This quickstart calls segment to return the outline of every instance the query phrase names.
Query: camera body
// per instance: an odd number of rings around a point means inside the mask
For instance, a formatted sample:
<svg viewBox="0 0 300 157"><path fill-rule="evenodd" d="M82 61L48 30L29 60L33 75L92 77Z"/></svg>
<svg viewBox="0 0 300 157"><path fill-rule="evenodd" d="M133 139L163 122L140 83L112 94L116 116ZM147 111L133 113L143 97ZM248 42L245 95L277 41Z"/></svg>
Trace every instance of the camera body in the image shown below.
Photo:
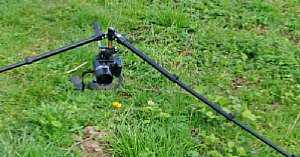
<svg viewBox="0 0 300 157"><path fill-rule="evenodd" d="M93 62L93 66L95 77L94 83L97 83L101 85L108 85L112 83L113 79L114 76L118 78L121 74L122 65L122 61L120 57L118 56L113 56L113 54L117 52L117 47L100 47L100 51L96 58Z"/></svg>

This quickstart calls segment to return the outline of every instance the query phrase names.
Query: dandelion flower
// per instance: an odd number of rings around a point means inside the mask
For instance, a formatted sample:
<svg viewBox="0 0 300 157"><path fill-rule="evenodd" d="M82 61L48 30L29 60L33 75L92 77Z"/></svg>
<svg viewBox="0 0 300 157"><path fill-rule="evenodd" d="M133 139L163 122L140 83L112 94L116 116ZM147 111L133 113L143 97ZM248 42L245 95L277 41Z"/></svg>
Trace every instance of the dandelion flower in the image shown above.
<svg viewBox="0 0 300 157"><path fill-rule="evenodd" d="M121 103L119 102L112 102L112 105L116 108L118 109L122 107Z"/></svg>

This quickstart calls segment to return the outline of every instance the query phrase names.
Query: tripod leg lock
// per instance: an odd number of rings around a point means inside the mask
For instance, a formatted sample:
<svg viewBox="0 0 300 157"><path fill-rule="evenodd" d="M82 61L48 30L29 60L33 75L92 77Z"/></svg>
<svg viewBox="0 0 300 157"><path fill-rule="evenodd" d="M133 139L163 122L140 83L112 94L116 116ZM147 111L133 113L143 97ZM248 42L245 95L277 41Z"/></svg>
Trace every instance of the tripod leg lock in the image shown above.
<svg viewBox="0 0 300 157"><path fill-rule="evenodd" d="M173 80L174 81L175 81L179 80L179 76L175 75L177 74L172 74L173 78L172 76Z"/></svg>
<svg viewBox="0 0 300 157"><path fill-rule="evenodd" d="M228 113L230 114L227 114L226 118L230 121L231 121L235 118L233 114L232 113Z"/></svg>
<svg viewBox="0 0 300 157"><path fill-rule="evenodd" d="M26 64L31 64L33 61L32 57L28 56L24 58L26 59L25 60Z"/></svg>

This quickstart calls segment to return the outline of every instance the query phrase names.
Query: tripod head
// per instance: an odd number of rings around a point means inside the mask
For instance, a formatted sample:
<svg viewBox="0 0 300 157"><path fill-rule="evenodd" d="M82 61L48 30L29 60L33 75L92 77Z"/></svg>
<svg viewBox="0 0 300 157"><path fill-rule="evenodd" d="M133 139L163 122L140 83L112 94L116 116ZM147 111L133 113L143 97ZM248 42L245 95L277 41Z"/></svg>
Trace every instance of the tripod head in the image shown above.
<svg viewBox="0 0 300 157"><path fill-rule="evenodd" d="M118 51L117 47L113 46L112 44L114 39L115 29L109 26L107 35L108 37L108 46L106 47L102 47L101 44L100 40L99 42L99 49L100 51L96 58L93 62L94 72L95 70L96 82L99 84L105 84L103 85L111 84L113 79L113 76L118 77L120 76L121 72L122 62L121 58L117 56L112 56Z"/></svg>
<svg viewBox="0 0 300 157"><path fill-rule="evenodd" d="M114 89L119 87L123 82L123 77L121 76L122 62L121 58L118 56L114 56L114 54L118 51L117 47L113 46L113 40L116 38L114 37L116 33L115 29L109 26L107 35L108 41L108 46L106 47L102 46L100 41L98 41L99 43L99 52L95 59L93 61L93 70L89 70L89 69L82 74L82 79L81 84L80 84L78 80L80 79L72 77L72 82L76 85L77 89L85 90L83 89L87 86L85 86L84 81L84 75L88 73L93 73L95 77L92 83L90 83L87 87L90 89L105 89L110 88ZM96 21L94 24L94 29L96 34L100 32L99 24ZM119 82L115 84L112 84L113 80L113 77L117 77L119 78Z"/></svg>

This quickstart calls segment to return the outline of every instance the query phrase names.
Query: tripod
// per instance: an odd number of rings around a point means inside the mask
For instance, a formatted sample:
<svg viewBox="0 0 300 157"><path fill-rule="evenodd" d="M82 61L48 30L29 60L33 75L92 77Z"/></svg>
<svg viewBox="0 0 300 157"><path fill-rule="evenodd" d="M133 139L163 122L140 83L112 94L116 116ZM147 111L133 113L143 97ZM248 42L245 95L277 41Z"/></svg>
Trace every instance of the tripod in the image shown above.
<svg viewBox="0 0 300 157"><path fill-rule="evenodd" d="M92 70L88 70L81 75L83 76L87 73L94 73L95 77L94 83L101 86L109 86L112 82L113 76L120 77L121 71L121 62L120 58L111 56L116 52L114 47L112 45L114 41L124 46L130 50L170 80L175 83L195 97L206 104L224 117L263 142L284 156L289 157L297 157L293 154L290 154L276 145L272 143L268 140L256 132L252 130L247 126L241 122L236 119L232 113L228 113L223 110L217 105L213 103L198 93L193 89L181 81L180 81L178 76L170 73L148 57L128 42L124 36L117 33L114 29L110 27L106 33L100 31L98 23L94 23L94 27L95 35L91 37L74 43L69 45L46 53L35 57L26 57L25 61L8 66L0 69L0 73L15 68L38 61L57 54L67 51L86 44L96 41L100 41L107 38L108 40L108 46L103 48L103 51L98 55L94 61L93 65L94 69ZM84 83L80 84L76 79L72 81L78 84L78 88L84 89Z"/></svg>

